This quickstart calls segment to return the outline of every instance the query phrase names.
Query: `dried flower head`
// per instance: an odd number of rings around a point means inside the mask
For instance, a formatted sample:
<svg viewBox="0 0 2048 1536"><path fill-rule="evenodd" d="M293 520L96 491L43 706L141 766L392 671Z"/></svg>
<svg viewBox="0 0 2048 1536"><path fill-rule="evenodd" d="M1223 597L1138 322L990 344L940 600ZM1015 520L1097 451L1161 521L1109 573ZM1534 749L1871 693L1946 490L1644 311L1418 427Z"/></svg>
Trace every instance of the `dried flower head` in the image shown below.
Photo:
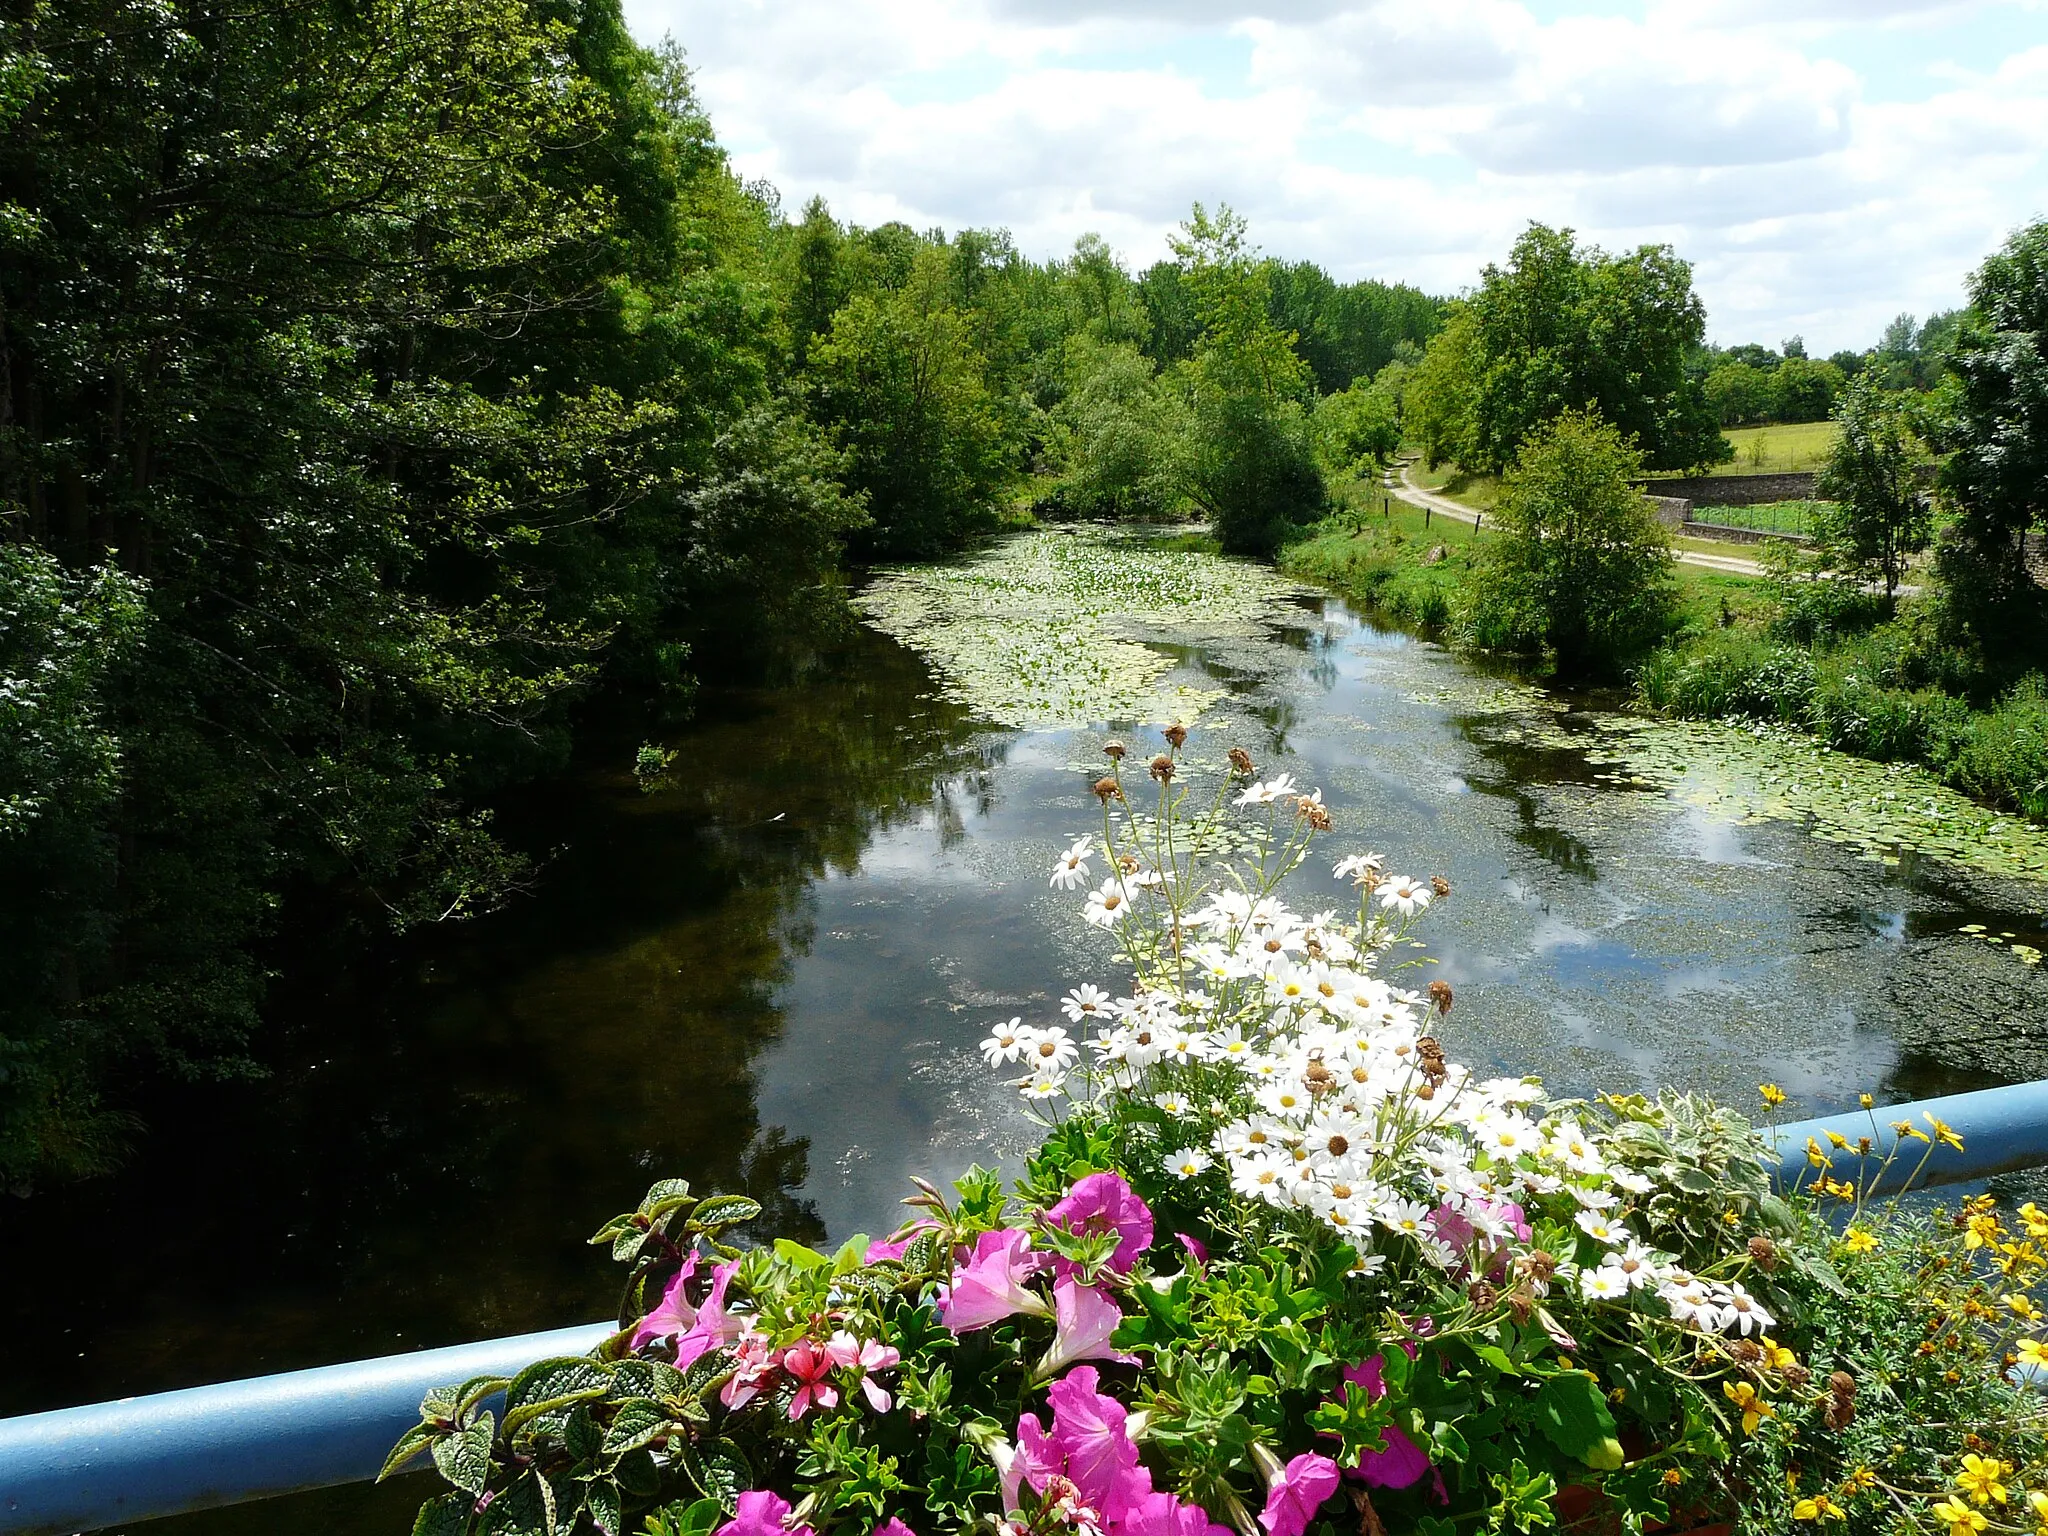
<svg viewBox="0 0 2048 1536"><path fill-rule="evenodd" d="M1162 754L1152 760L1149 767L1150 776L1162 784L1168 783L1174 776L1175 766L1171 757Z"/></svg>
<svg viewBox="0 0 2048 1536"><path fill-rule="evenodd" d="M1782 1375L1787 1385L1795 1391L1803 1389L1811 1382L1811 1373L1806 1367L1795 1362L1783 1368Z"/></svg>
<svg viewBox="0 0 2048 1536"><path fill-rule="evenodd" d="M1451 885L1445 877L1438 875L1431 878L1431 888L1438 899L1447 898L1451 893Z"/></svg>
<svg viewBox="0 0 2048 1536"><path fill-rule="evenodd" d="M1163 732L1165 738L1173 749L1178 750L1184 745L1189 733L1185 726L1177 722L1168 726Z"/></svg>
<svg viewBox="0 0 2048 1536"><path fill-rule="evenodd" d="M1745 1366L1754 1366L1763 1359L1763 1348L1753 1340L1745 1337L1736 1340L1729 1347L1729 1353L1736 1362Z"/></svg>
<svg viewBox="0 0 2048 1536"><path fill-rule="evenodd" d="M1248 777L1255 776L1256 770L1253 761L1247 752L1242 747L1232 747L1227 754L1231 771L1238 775Z"/></svg>
<svg viewBox="0 0 2048 1536"><path fill-rule="evenodd" d="M1116 761L1121 761L1127 754L1127 749L1121 742L1113 741L1103 747L1104 755Z"/></svg>
<svg viewBox="0 0 2048 1536"><path fill-rule="evenodd" d="M1113 799L1123 799L1123 791L1114 777L1104 777L1093 784L1093 791L1099 799L1105 803Z"/></svg>
<svg viewBox="0 0 2048 1536"><path fill-rule="evenodd" d="M1767 1272L1775 1271L1779 1263L1779 1252L1775 1243L1768 1236L1758 1235L1750 1238L1746 1244L1749 1257Z"/></svg>
<svg viewBox="0 0 2048 1536"><path fill-rule="evenodd" d="M1473 1307L1482 1312L1491 1310L1499 1301L1499 1293L1495 1286L1484 1280L1475 1280L1467 1288L1467 1296Z"/></svg>
<svg viewBox="0 0 2048 1536"><path fill-rule="evenodd" d="M1427 988L1427 994L1434 1006L1440 1014L1447 1015L1451 1010L1454 998L1453 990L1450 984L1440 979L1431 980Z"/></svg>

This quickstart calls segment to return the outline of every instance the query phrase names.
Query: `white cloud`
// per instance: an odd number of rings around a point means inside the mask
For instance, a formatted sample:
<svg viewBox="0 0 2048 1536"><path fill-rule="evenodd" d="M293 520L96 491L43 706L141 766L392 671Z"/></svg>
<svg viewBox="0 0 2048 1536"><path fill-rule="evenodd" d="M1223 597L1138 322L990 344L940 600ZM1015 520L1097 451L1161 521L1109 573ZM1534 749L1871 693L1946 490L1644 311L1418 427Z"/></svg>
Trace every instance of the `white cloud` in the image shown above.
<svg viewBox="0 0 2048 1536"><path fill-rule="evenodd" d="M1890 314L1957 303L1965 273L2011 228L2048 210L2048 0L1647 0L1638 14L1538 18L1519 0L1174 0L628 0L629 20L644 38L672 30L690 51L708 107L743 172L775 180L792 206L819 192L846 218L1008 226L1032 255L1054 255L1093 229L1143 264L1194 200L1232 202L1268 251L1319 260L1340 276L1398 277L1446 292L1469 284L1531 218L1571 226L1613 248L1666 240L1692 261L1718 338L1776 340L1798 329L1820 350L1868 344ZM1901 29L1927 61L1917 82L1873 91L1854 61L1871 25ZM1971 71L1942 63L1944 30L1956 27L2011 40L1998 63Z"/></svg>

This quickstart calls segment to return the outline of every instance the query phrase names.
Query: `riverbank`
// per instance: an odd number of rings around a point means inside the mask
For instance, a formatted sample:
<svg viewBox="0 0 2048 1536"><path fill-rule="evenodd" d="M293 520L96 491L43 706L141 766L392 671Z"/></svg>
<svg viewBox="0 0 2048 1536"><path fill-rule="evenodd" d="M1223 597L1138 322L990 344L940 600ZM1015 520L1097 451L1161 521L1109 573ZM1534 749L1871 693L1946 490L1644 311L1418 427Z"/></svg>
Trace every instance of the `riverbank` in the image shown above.
<svg viewBox="0 0 2048 1536"><path fill-rule="evenodd" d="M1795 729L1831 748L1878 762L1914 763L1984 805L2048 822L2048 695L2038 674L1987 698L1967 659L1939 645L1913 599L1884 623L1875 599L1817 582L1802 595L1718 562L1714 568L1678 564L1679 601L1669 639L1631 671L1638 702L1659 713L1685 719L1749 720ZM1466 590L1491 531L1438 513L1375 497L1370 508L1341 513L1280 554L1280 568L1430 633L1455 638Z"/></svg>

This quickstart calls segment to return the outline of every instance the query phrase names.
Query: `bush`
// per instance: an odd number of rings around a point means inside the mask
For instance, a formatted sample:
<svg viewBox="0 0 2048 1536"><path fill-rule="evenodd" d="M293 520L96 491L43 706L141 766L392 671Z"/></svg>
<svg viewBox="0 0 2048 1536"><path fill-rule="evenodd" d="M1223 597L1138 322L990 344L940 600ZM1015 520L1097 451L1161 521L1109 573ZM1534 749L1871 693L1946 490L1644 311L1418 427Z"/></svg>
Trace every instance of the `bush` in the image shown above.
<svg viewBox="0 0 2048 1536"><path fill-rule="evenodd" d="M2037 819L2048 820L2048 691L2039 675L2023 680L1990 712L1970 717L1968 730L1952 736L1942 771L1951 784L1982 800L2019 811Z"/></svg>
<svg viewBox="0 0 2048 1536"><path fill-rule="evenodd" d="M634 1530L645 1536L1228 1536L1531 1531L1595 1520L1633 1530L1742 1516L1746 1529L1955 1534L2033 1506L2048 1476L2043 1404L2008 1369L2048 1358L2036 1301L2048 1215L2028 1204L2009 1228L1983 1198L1948 1221L1890 1216L1863 1197L1879 1175L1915 1172L1947 1126L1872 1128L1867 1149L1809 1147L1814 1187L1775 1195L1742 1115L1684 1095L1551 1102L1533 1079L1479 1079L1445 1053L1452 988L1398 989L1413 925L1449 886L1391 874L1364 852L1333 865L1355 903L1345 918L1296 916L1280 891L1333 821L1320 798L1230 752L1231 777L1194 806L1177 727L1142 779L1123 779L1120 746L1098 786L1103 826L1056 857L1050 878L1126 956L1132 973L1067 994L1062 1024L998 1023L980 1047L1046 1124L1016 1183L977 1168L946 1189L918 1179L903 1228L826 1254L771 1235L744 1249L732 1240L761 1207L666 1179L592 1238L629 1267L620 1331L594 1353L430 1393L386 1472L427 1453L453 1488L423 1509L416 1532L469 1536Z"/></svg>
<svg viewBox="0 0 2048 1536"><path fill-rule="evenodd" d="M1670 630L1676 605L1669 539L1634 482L1641 460L1615 429L1588 415L1568 411L1534 433L1507 475L1494 522L1499 533L1478 576L1469 622L1471 637L1485 647L1529 652L1547 648L1564 674L1606 671L1644 650Z"/></svg>
<svg viewBox="0 0 2048 1536"><path fill-rule="evenodd" d="M1715 631L1683 646L1665 647L1653 653L1635 673L1636 691L1646 704L1663 712L1688 718L1714 718L1737 715L1790 723L1804 720L1818 681L1812 658L1802 651L1738 631Z"/></svg>

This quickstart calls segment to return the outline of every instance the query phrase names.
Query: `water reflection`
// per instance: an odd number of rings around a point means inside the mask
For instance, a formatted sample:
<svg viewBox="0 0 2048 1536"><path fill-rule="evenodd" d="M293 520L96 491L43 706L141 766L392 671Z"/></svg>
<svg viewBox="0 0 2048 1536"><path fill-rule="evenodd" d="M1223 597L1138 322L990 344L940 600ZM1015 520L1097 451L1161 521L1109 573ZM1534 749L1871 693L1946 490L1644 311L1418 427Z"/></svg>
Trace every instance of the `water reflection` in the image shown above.
<svg viewBox="0 0 2048 1536"><path fill-rule="evenodd" d="M991 1022L1048 1015L1066 985L1114 980L1113 942L1073 921L1074 900L1045 886L1049 854L1092 822L1102 731L1012 733L979 726L895 643L862 630L799 658L776 682L707 698L658 793L643 794L622 771L634 741L611 742L598 769L508 810L508 822L536 849L561 848L533 901L375 964L297 968L282 996L278 1072L268 1083L181 1090L166 1101L145 1161L118 1181L15 1203L0 1214L0 1252L53 1256L9 1265L0 1281L11 1306L0 1409L19 1409L580 1320L612 1305L611 1276L582 1236L658 1173L756 1193L778 1232L835 1239L891 1224L906 1175L1016 1158L1030 1130L974 1050ZM1378 848L1403 872L1446 875L1455 889L1408 958L1457 986L1450 1043L1476 1065L1544 1073L1561 1092L1677 1084L1752 1103L1757 1081L1781 1081L1807 1111L2048 1074L2048 978L2018 961L2013 943L2048 947L2041 889L1975 879L1911 860L1888 871L1788 824L1734 826L1604 777L1568 740L1600 700L1547 703L1541 731L1476 698L1474 669L1434 647L1321 600L1260 637L1147 634L1184 681L1227 690L1198 730L1197 756L1242 743L1265 766L1322 786L1339 824L1332 851ZM188 1536L299 1527L365 1535L393 1528L388 1497L356 1490L269 1512L182 1522ZM82 1233L129 1256L111 1283L80 1283ZM1321 862L1296 878L1304 909L1342 898Z"/></svg>

